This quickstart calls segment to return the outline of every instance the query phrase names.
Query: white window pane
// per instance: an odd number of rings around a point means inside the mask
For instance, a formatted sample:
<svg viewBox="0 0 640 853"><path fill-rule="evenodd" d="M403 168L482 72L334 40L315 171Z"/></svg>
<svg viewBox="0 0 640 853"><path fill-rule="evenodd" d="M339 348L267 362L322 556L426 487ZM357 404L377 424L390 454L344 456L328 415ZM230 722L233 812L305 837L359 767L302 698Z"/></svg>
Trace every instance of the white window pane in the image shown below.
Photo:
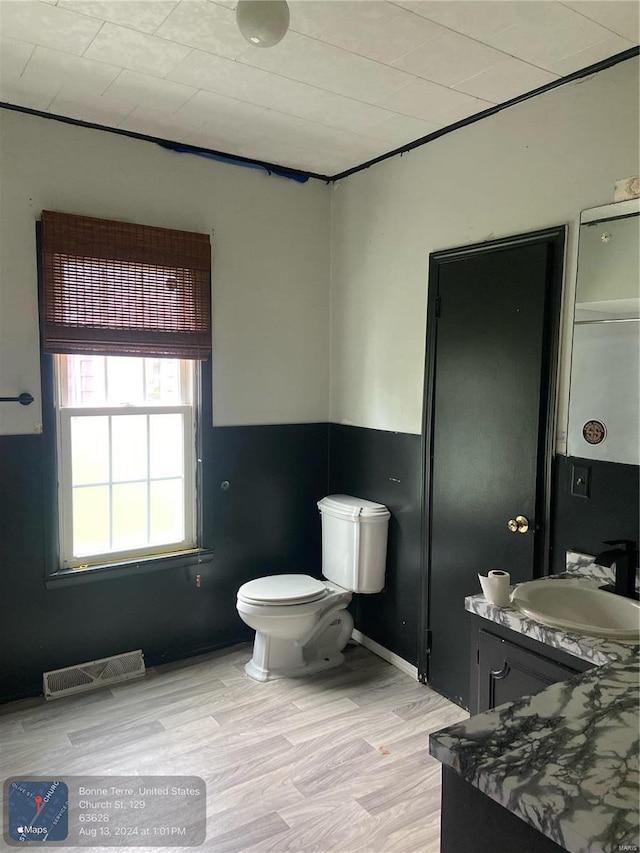
<svg viewBox="0 0 640 853"><path fill-rule="evenodd" d="M97 355L68 355L60 356L65 374L66 395L61 405L78 407L83 406L102 406L106 403L105 382L105 358Z"/></svg>
<svg viewBox="0 0 640 853"><path fill-rule="evenodd" d="M91 487L73 488L73 529L74 555L80 557L86 555L103 553L109 550L109 488L105 486Z"/></svg>
<svg viewBox="0 0 640 853"><path fill-rule="evenodd" d="M145 384L146 402L168 405L176 405L184 402L181 384L181 361L176 359L150 359L145 359Z"/></svg>
<svg viewBox="0 0 640 853"><path fill-rule="evenodd" d="M108 357L107 362L107 383L108 405L112 406L140 404L145 400L143 391L144 383L144 359L135 357Z"/></svg>
<svg viewBox="0 0 640 853"><path fill-rule="evenodd" d="M104 356L94 355L60 355L56 357L57 368L61 371L62 385L61 405L66 406L110 406L156 404L163 405L178 405L191 403L194 366L192 362L178 359Z"/></svg>
<svg viewBox="0 0 640 853"><path fill-rule="evenodd" d="M112 491L112 549L118 551L147 545L147 487L146 483L138 483L114 485Z"/></svg>
<svg viewBox="0 0 640 853"><path fill-rule="evenodd" d="M112 441L112 476L114 482L145 479L147 475L147 415L118 415L111 417Z"/></svg>
<svg viewBox="0 0 640 853"><path fill-rule="evenodd" d="M184 452L183 447L183 416L179 414L150 415L150 478L173 477L182 477Z"/></svg>
<svg viewBox="0 0 640 853"><path fill-rule="evenodd" d="M71 417L72 477L72 482L74 486L82 484L103 483L109 480L109 446L108 417L104 416Z"/></svg>
<svg viewBox="0 0 640 853"><path fill-rule="evenodd" d="M150 539L153 544L159 544L182 541L185 537L184 526L183 483L181 479L152 482L150 486L150 495L151 499L150 510Z"/></svg>

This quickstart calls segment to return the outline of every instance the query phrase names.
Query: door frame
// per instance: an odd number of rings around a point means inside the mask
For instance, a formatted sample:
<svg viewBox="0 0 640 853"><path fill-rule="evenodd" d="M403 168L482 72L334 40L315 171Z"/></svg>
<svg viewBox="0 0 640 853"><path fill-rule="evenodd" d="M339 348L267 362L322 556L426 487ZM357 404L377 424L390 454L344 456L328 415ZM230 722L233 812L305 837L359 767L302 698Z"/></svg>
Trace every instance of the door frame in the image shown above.
<svg viewBox="0 0 640 853"><path fill-rule="evenodd" d="M541 399L538 439L539 452L537 465L536 524L538 532L534 549L534 578L549 574L551 538L551 470L555 447L555 425L559 348L560 321L562 300L564 260L567 225L561 225L545 229L464 246L432 252L429 256L427 315L422 434L421 439L421 490L420 501L422 510L418 668L418 678L423 683L428 683L430 647L430 617L432 490L434 400L436 369L437 320L440 308L438 291L440 267L448 263L490 252L511 249L532 244L547 243L550 249L547 265L547 282L543 336Z"/></svg>

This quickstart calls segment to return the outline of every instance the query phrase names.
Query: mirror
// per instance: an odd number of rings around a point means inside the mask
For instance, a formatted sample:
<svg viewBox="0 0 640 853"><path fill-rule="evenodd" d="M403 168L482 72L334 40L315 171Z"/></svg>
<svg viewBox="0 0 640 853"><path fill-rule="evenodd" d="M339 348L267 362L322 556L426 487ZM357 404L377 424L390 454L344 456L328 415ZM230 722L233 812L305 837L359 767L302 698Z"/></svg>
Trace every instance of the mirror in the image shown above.
<svg viewBox="0 0 640 853"><path fill-rule="evenodd" d="M580 227L567 443L567 455L639 465L640 459L640 200L631 200L583 212Z"/></svg>

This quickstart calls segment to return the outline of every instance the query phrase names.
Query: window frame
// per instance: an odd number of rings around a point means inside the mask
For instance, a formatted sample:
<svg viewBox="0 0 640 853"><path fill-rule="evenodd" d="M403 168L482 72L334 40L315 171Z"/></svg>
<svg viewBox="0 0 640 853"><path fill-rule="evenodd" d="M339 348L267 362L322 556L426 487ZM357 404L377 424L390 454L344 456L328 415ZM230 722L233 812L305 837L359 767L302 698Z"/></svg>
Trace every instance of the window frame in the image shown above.
<svg viewBox="0 0 640 853"><path fill-rule="evenodd" d="M170 567L195 559L199 563L202 556L210 552L202 546L202 469L201 434L203 373L200 361L191 361L190 404L129 406L101 406L61 407L60 384L65 381L64 371L59 369L57 356L43 354L43 368L45 361L49 369L43 372L43 383L47 385L47 394L43 393L43 403L48 396L51 406L50 477L53 518L48 526L54 568L46 574L49 580L59 580L73 576L75 581L80 575L97 577L124 571ZM136 548L75 558L65 549L72 539L69 535L72 523L72 502L64 500L63 489L71 490L70 429L65 430L62 421L75 416L161 414L191 410L191 418L185 418L190 440L184 439L184 469L185 495L188 487L191 498L189 511L185 508L185 540L181 543Z"/></svg>
<svg viewBox="0 0 640 853"><path fill-rule="evenodd" d="M89 568L93 566L127 562L149 557L160 557L165 555L192 552L197 549L196 505L197 501L196 487L195 408L193 404L168 406L154 405L118 407L63 407L59 403L56 407L57 422L58 514L60 553L59 563L61 569ZM74 556L73 541L73 503L71 425L71 418L96 416L119 417L175 413L183 415L183 477L184 537L180 542L176 542ZM111 478L102 485L108 485L110 497L113 485L117 485ZM138 482L152 483L151 477ZM108 526L111 533L111 518Z"/></svg>

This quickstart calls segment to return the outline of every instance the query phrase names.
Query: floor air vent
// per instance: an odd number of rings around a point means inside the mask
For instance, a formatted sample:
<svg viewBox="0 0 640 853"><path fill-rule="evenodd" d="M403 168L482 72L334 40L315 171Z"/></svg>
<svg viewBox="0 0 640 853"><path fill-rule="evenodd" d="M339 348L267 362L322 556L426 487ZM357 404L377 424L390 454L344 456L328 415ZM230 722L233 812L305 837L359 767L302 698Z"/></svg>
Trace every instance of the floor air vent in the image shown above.
<svg viewBox="0 0 640 853"><path fill-rule="evenodd" d="M88 662L44 673L43 678L43 688L44 696L48 700L90 690L142 676L146 673L142 650L137 650L107 658Z"/></svg>

